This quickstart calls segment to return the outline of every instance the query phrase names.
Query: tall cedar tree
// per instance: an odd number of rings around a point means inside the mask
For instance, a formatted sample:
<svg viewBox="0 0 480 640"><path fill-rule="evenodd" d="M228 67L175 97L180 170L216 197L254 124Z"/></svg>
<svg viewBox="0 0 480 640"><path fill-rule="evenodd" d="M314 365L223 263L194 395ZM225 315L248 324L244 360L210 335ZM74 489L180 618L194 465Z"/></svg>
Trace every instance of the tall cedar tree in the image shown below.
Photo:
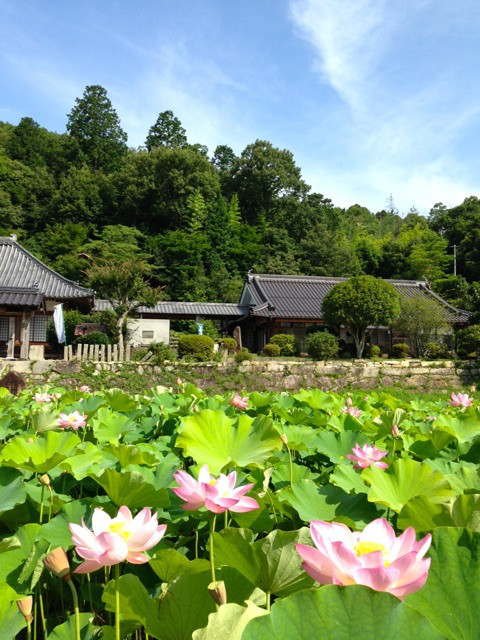
<svg viewBox="0 0 480 640"><path fill-rule="evenodd" d="M120 126L120 120L107 95L106 89L98 85L91 85L86 87L82 97L76 99L74 107L68 116L67 131L78 143L81 152L89 164L93 169L108 172L118 168L127 150L127 135Z"/></svg>
<svg viewBox="0 0 480 640"><path fill-rule="evenodd" d="M170 109L160 113L154 125L149 130L146 140L146 146L149 151L154 148L162 146L171 147L185 147L187 144L187 138L185 129L181 126L181 122Z"/></svg>

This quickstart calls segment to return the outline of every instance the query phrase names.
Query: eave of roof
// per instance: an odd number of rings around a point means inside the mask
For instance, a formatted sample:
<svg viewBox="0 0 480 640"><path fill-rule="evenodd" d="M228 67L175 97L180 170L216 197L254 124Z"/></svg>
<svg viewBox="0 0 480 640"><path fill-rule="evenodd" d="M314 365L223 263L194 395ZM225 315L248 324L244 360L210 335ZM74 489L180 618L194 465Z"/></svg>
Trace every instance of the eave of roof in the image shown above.
<svg viewBox="0 0 480 640"><path fill-rule="evenodd" d="M183 302L161 301L151 308L140 306L137 311L142 314L170 317L174 316L195 317L195 316L220 318L227 317L238 318L248 314L248 307L246 307L232 303ZM96 299L94 310L100 310L111 309L110 303L106 300Z"/></svg>

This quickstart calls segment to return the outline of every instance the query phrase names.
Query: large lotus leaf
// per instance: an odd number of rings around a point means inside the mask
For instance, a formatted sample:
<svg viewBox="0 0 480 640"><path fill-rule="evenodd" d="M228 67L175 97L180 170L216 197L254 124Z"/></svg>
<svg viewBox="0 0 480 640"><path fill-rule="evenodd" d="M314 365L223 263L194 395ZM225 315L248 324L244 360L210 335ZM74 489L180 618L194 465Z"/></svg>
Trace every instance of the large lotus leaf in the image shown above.
<svg viewBox="0 0 480 640"><path fill-rule="evenodd" d="M210 570L210 563L204 559L196 559L191 561L184 555L174 549L164 549L156 552L149 562L150 566L162 581L167 583L171 582L181 575L188 574L202 573Z"/></svg>
<svg viewBox="0 0 480 640"><path fill-rule="evenodd" d="M99 443L105 442L118 443L119 439L127 432L133 429L135 426L134 422L127 416L113 411L105 407L101 407L91 421L91 425L95 436Z"/></svg>
<svg viewBox="0 0 480 640"><path fill-rule="evenodd" d="M75 448L80 444L80 440L77 435L71 432L61 432L49 431L40 437L36 436L30 437L31 442L23 437L17 437L7 443L3 449L1 459L1 464L7 466L20 467L25 470L40 473L46 473L72 454Z"/></svg>
<svg viewBox="0 0 480 640"><path fill-rule="evenodd" d="M3 467L5 468L0 468L0 513L3 513L24 502L26 498L26 493L22 474L13 468Z"/></svg>
<svg viewBox="0 0 480 640"><path fill-rule="evenodd" d="M352 449L356 443L363 445L369 440L365 435L356 431L344 431L340 433L336 433L327 431L323 431L317 435L316 446L318 452L327 456L334 464L342 463L353 464L346 456L352 453Z"/></svg>
<svg viewBox="0 0 480 640"><path fill-rule="evenodd" d="M463 494L456 497L451 506L451 513L453 522L456 527L464 527L480 533L480 494Z"/></svg>
<svg viewBox="0 0 480 640"><path fill-rule="evenodd" d="M47 637L47 640L72 640L75 636L75 616L71 615L68 620L64 623L55 627ZM80 613L80 640L92 640L98 636L99 631L99 627L94 627L93 622L94 614L90 613Z"/></svg>
<svg viewBox="0 0 480 640"><path fill-rule="evenodd" d="M131 508L139 508L148 507L153 508L166 507L170 504L168 492L165 488L158 489L148 482L147 482L142 474L135 472L118 472L113 469L106 469L99 474L95 474L91 475L95 481L103 487L109 497L115 505L119 507L125 505Z"/></svg>
<svg viewBox="0 0 480 640"><path fill-rule="evenodd" d="M312 586L313 580L302 570L301 559L296 550L295 543L299 542L306 543L311 541L308 528L287 532L276 530L260 540L252 543L252 534L249 530L228 528L214 535L215 560L217 564L233 567L259 589L281 596Z"/></svg>
<svg viewBox="0 0 480 640"><path fill-rule="evenodd" d="M129 465L142 465L153 466L157 464L162 456L159 452L156 452L148 443L139 443L134 445L121 444L119 445L111 445L105 449L114 456L115 456L123 469Z"/></svg>
<svg viewBox="0 0 480 640"><path fill-rule="evenodd" d="M137 577L131 574L123 575L119 580L120 600L120 608L123 618L136 621L143 625L148 634L159 640L189 640L192 636L193 631L207 625L209 613L213 612L215 605L208 592L207 587L211 580L210 573L182 575L173 583L169 587L160 600L155 600L149 597L145 588ZM115 604L114 581L107 584L102 597L109 611L114 611Z"/></svg>
<svg viewBox="0 0 480 640"><path fill-rule="evenodd" d="M286 487L290 484L290 464L288 463L276 464L273 471L272 478L272 482L276 490ZM316 480L320 474L312 472L308 467L292 462L292 472L293 484L303 479Z"/></svg>
<svg viewBox="0 0 480 640"><path fill-rule="evenodd" d="M439 415L435 422L435 428L444 431L453 436L461 443L464 443L475 438L480 435L480 415L478 410L473 412L469 411L465 413L457 412L455 416L444 414Z"/></svg>
<svg viewBox="0 0 480 640"><path fill-rule="evenodd" d="M433 626L449 640L478 640L480 625L480 534L463 529L447 528L438 528L433 531L433 540L429 554L432 559L427 582L422 589L406 597L406 602L426 616Z"/></svg>
<svg viewBox="0 0 480 640"><path fill-rule="evenodd" d="M430 466L443 474L450 484L453 490L457 493L462 493L466 490L474 489L480 491L480 472L478 464L471 463L463 461L461 462L448 461L440 459L426 461Z"/></svg>
<svg viewBox="0 0 480 640"><path fill-rule="evenodd" d="M94 470L97 472L102 469L116 464L116 458L111 454L90 442L84 442L75 450L75 455L67 458L59 464L59 468L67 471L77 480L81 480Z"/></svg>
<svg viewBox="0 0 480 640"><path fill-rule="evenodd" d="M242 636L242 640L311 640L315 639L330 640L411 640L413 634L416 640L444 640L443 636L432 627L426 618L410 607L388 593L377 592L366 587L356 585L345 587L330 585L321 588L301 591L274 603L269 616L256 618L249 622Z"/></svg>
<svg viewBox="0 0 480 640"><path fill-rule="evenodd" d="M252 465L263 467L270 456L277 450L281 449L283 444L279 435L273 427L271 419L264 416L260 416L254 419L245 414L240 414L235 421L220 410L215 411L207 409L188 417L181 422L180 432L175 446L184 449L185 455L190 456L199 464L208 464L212 473L217 474L225 467L236 465L242 467Z"/></svg>
<svg viewBox="0 0 480 640"><path fill-rule="evenodd" d="M15 591L5 583L0 583L0 638L3 640L14 640L18 634L26 625L25 619L18 609L15 601L17 599Z"/></svg>
<svg viewBox="0 0 480 640"><path fill-rule="evenodd" d="M360 473L353 468L353 464L348 465L339 463L329 477L329 481L342 489L348 493L353 492L357 494L368 492L368 486L363 479Z"/></svg>
<svg viewBox="0 0 480 640"><path fill-rule="evenodd" d="M428 496L431 501L437 503L446 502L455 495L443 475L426 464L407 459L398 459L385 470L372 466L362 471L362 477L371 486L367 496L369 501L379 503L391 508L396 512L400 512L403 506L411 499L419 495Z"/></svg>
<svg viewBox="0 0 480 640"><path fill-rule="evenodd" d="M218 611L209 615L208 624L205 628L197 630L193 633L192 640L241 640L243 632L250 621L257 617L268 615L267 611L248 601L246 607L241 606L233 603L229 603L221 606Z"/></svg>
<svg viewBox="0 0 480 640"><path fill-rule="evenodd" d="M417 532L427 532L441 526L454 526L448 504L440 504L432 503L427 496L416 496L408 501L403 507L398 515L397 526L401 529L405 529L412 525Z"/></svg>
<svg viewBox="0 0 480 640"><path fill-rule="evenodd" d="M422 459L431 458L435 458L442 452L443 456L448 455L448 450L444 450L454 439L450 434L443 431L435 431L428 434L428 437L421 437L417 433L410 435L403 433L401 437L405 448L412 452L418 457ZM456 454L452 451L451 455L454 456Z"/></svg>
<svg viewBox="0 0 480 640"><path fill-rule="evenodd" d="M32 413L31 417L32 427L36 432L41 433L59 428L58 420L59 414L57 410L53 410L48 406L43 406L37 411Z"/></svg>
<svg viewBox="0 0 480 640"><path fill-rule="evenodd" d="M134 411L137 407L137 403L134 398L126 393L120 389L116 388L113 388L105 392L104 396L107 403L113 411L117 412L121 412L128 413Z"/></svg>
<svg viewBox="0 0 480 640"><path fill-rule="evenodd" d="M29 593L38 580L43 568L41 561L48 545L44 540L36 540L40 529L40 524L29 524L20 527L16 534L10 539L10 548L0 554L0 574L5 582L20 595Z"/></svg>
<svg viewBox="0 0 480 640"><path fill-rule="evenodd" d="M293 489L284 489L278 496L281 501L289 504L298 512L301 519L307 523L313 520L323 520L330 521L348 518L348 524L354 524L361 528L380 515L375 506L368 502L366 494L350 495L341 489L332 485L320 486L309 480L302 480L293 485Z"/></svg>
<svg viewBox="0 0 480 640"><path fill-rule="evenodd" d="M279 435L285 435L288 441L288 445L291 450L309 454L315 453L316 447L316 441L318 437L317 431L313 428L309 426L273 423Z"/></svg>

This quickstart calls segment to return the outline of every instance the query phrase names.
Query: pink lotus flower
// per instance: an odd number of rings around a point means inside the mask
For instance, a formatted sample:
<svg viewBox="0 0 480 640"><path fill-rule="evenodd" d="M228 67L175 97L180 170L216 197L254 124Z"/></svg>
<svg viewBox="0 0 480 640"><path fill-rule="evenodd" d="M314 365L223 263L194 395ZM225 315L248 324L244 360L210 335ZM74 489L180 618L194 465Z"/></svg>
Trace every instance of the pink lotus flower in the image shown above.
<svg viewBox="0 0 480 640"><path fill-rule="evenodd" d="M39 403L48 403L52 401L52 396L49 394L45 392L46 393L41 393L37 392L34 396L35 401Z"/></svg>
<svg viewBox="0 0 480 640"><path fill-rule="evenodd" d="M81 392L90 393L91 391L91 387L88 385L83 385L79 387L79 389Z"/></svg>
<svg viewBox="0 0 480 640"><path fill-rule="evenodd" d="M470 398L467 393L463 394L459 392L456 395L453 391L449 403L453 407L459 407L466 408L472 405L473 402L473 398Z"/></svg>
<svg viewBox="0 0 480 640"><path fill-rule="evenodd" d="M230 403L233 406L240 410L248 408L248 406L249 402L248 397L241 397L238 393L236 394L235 394Z"/></svg>
<svg viewBox="0 0 480 640"><path fill-rule="evenodd" d="M361 413L362 413L361 410L352 406L345 406L341 411L341 413L347 413L353 416L354 417L360 417Z"/></svg>
<svg viewBox="0 0 480 640"><path fill-rule="evenodd" d="M82 526L70 523L69 526L77 554L85 560L73 573L89 573L102 567L115 565L125 560L133 564L142 564L148 562L149 558L144 552L155 546L162 538L166 529L166 525L158 525L157 517L152 515L149 508L142 509L134 519L128 507L122 506L113 520L106 512L99 508L95 509L92 518L92 532L82 520Z"/></svg>
<svg viewBox="0 0 480 640"><path fill-rule="evenodd" d="M197 481L186 472L180 470L173 476L180 486L172 489L176 495L186 502L182 506L185 510L194 511L204 506L213 513L223 513L228 510L239 513L251 511L260 508L258 503L254 498L244 496L254 485L252 483L235 488L236 480L236 471L232 472L227 476L223 473L216 479L210 474L208 465L204 465L200 470Z"/></svg>
<svg viewBox="0 0 480 640"><path fill-rule="evenodd" d="M75 430L86 425L87 415L81 415L78 410L70 414L60 413L60 417L57 422L63 428L72 428Z"/></svg>
<svg viewBox="0 0 480 640"><path fill-rule="evenodd" d="M377 591L386 591L401 599L406 595L419 590L426 582L431 560L423 558L431 543L430 533L417 543L413 527L409 527L398 538L387 520L380 518L368 524L362 532L352 532L346 525L334 522L314 521L310 523L310 533L316 548L297 543L296 548L303 560L302 566L311 577L321 584L351 585L356 584L367 586Z"/></svg>
<svg viewBox="0 0 480 640"><path fill-rule="evenodd" d="M350 454L346 456L349 459L355 461L354 469L363 469L372 465L382 469L388 468L388 465L384 462L380 462L381 459L389 453L387 451L383 451L374 446L366 444L361 448L357 442L356 446L352 449L353 455Z"/></svg>
<svg viewBox="0 0 480 640"><path fill-rule="evenodd" d="M54 400L58 400L60 399L62 394L58 392L51 394L51 398Z"/></svg>
<svg viewBox="0 0 480 640"><path fill-rule="evenodd" d="M426 416L425 420L428 421L432 421L436 420L436 416Z"/></svg>

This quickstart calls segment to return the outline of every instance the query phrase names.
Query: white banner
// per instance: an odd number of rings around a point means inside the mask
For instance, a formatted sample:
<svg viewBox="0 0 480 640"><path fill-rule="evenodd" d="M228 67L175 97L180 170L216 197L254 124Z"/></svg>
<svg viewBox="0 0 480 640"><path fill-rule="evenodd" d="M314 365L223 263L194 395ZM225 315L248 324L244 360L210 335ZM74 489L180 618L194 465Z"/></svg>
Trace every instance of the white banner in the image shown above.
<svg viewBox="0 0 480 640"><path fill-rule="evenodd" d="M54 312L53 316L54 324L58 341L60 344L65 343L65 329L63 313L63 304L59 304L54 306Z"/></svg>

